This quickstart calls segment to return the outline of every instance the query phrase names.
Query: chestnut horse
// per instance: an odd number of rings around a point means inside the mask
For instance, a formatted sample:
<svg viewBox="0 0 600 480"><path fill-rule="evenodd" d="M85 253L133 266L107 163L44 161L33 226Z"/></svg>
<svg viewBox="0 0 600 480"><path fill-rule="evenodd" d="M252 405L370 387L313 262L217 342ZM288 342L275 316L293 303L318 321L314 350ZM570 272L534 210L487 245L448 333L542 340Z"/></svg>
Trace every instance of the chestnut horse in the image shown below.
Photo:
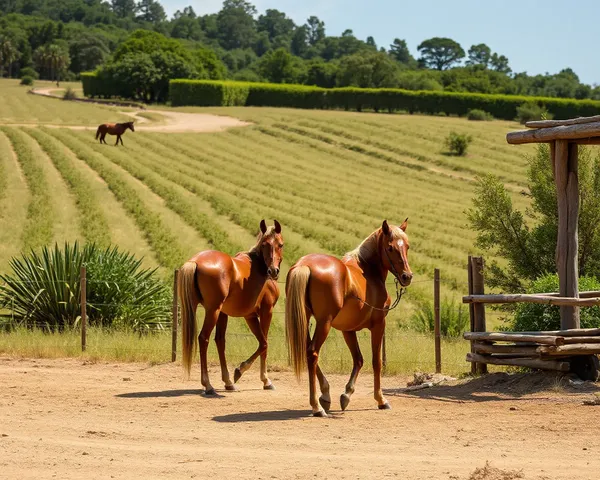
<svg viewBox="0 0 600 480"><path fill-rule="evenodd" d="M363 364L363 358L360 350L356 332L365 328L371 330L372 358L374 374L374 395L380 409L390 409L389 403L384 399L381 388L381 349L386 317L391 301L384 284L389 270L403 288L409 286L413 276L408 261L409 242L406 232L407 218L400 227L389 225L386 221L354 250L346 254L341 260L329 255L313 254L302 257L289 271L286 281L286 305L285 320L288 349L296 375L300 379L302 370L308 366L310 403L314 417L326 417L331 404L329 385L318 364L319 352L332 326L341 331L353 357L353 371L340 400L342 411L348 406L358 374ZM316 323L313 338L309 335L309 321L311 316L315 317ZM318 402L315 382L318 377L322 395Z"/></svg>
<svg viewBox="0 0 600 480"><path fill-rule="evenodd" d="M195 355L197 331L196 312L198 304L202 304L205 310L204 322L198 338L201 366L201 381L207 395L214 395L215 391L209 380L207 365L207 350L211 333L216 326L215 340L218 352L223 381L227 390L236 390L235 383L260 355L260 377L266 390L274 389L266 371L267 338L274 307L278 300L280 292L277 283L282 257L283 241L280 224L275 219L274 226L268 228L262 219L256 245L249 252L241 252L232 257L225 253L213 250L200 252L184 264L178 274L178 287L182 318L182 363L189 379L192 361ZM235 370L233 383L230 378L225 356L225 335L229 316L244 317L250 329L259 342L258 349Z"/></svg>
<svg viewBox="0 0 600 480"><path fill-rule="evenodd" d="M106 134L114 135L118 136L115 145L117 146L120 140L122 146L123 142L121 137L127 129L130 129L134 133L134 123L132 120L131 122L121 123L108 123L99 125L96 134L96 141L100 136L100 143L106 143L105 138Z"/></svg>

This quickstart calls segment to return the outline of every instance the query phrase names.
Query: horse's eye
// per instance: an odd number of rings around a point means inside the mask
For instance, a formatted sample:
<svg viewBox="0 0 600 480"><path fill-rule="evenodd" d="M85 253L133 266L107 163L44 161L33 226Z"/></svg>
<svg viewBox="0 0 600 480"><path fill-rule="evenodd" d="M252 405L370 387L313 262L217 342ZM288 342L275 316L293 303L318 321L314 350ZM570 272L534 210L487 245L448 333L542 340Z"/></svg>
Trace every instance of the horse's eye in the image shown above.
<svg viewBox="0 0 600 480"><path fill-rule="evenodd" d="M282 244L280 244L279 247L281 249L283 249L284 245Z"/></svg>

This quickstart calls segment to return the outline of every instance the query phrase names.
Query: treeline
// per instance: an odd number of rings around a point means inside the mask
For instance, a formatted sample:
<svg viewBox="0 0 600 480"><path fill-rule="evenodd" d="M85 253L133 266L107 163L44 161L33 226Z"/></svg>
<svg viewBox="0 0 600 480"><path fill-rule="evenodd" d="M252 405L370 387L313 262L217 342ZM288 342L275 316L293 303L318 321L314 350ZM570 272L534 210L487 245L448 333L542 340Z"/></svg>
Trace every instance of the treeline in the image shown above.
<svg viewBox="0 0 600 480"><path fill-rule="evenodd" d="M373 37L358 40L350 29L337 36L327 35L325 23L313 15L299 26L283 12L272 8L260 14L252 4L244 0L225 0L219 13L199 16L189 6L168 19L160 3L154 0L0 0L0 76L22 76L24 69L27 74L55 80L78 78L80 73L103 67L100 71L110 71L124 82L133 79L135 68L145 71L142 78L155 77L154 86L133 94L143 99L162 100L166 77L229 79L242 81L303 84L328 88L339 87L386 88L591 99L600 99L600 88L581 83L575 72L567 68L556 74L530 76L525 73L512 72L508 58L484 44L471 45L467 50L450 38L428 38L417 46L419 58L412 56L405 41L397 37L390 46L378 45ZM168 46L158 50L171 52L165 55L135 47L135 42L148 42L148 38ZM156 34L151 37L140 36L139 29ZM122 45L127 40L133 46L124 51Z"/></svg>

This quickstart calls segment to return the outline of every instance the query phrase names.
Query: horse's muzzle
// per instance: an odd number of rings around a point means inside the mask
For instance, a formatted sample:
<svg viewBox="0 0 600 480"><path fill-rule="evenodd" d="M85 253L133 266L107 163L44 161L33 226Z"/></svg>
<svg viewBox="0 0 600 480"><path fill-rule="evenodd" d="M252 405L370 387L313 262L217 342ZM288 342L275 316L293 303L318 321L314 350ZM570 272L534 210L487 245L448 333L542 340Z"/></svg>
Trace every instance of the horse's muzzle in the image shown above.
<svg viewBox="0 0 600 480"><path fill-rule="evenodd" d="M269 267L267 270L267 272L270 278L274 280L277 280L279 276L280 269L276 267Z"/></svg>

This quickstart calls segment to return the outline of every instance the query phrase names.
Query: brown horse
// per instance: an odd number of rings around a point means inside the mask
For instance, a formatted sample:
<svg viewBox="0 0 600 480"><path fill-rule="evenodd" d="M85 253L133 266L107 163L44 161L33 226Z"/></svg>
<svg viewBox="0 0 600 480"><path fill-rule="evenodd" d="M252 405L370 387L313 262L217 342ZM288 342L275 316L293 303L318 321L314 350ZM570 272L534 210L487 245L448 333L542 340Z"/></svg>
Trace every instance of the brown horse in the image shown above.
<svg viewBox="0 0 600 480"><path fill-rule="evenodd" d="M199 303L205 308L205 316L203 326L198 337L201 365L201 382L208 396L216 393L209 380L207 365L207 350L211 333L216 325L215 340L219 356L223 381L227 390L236 390L235 383L260 355L260 377L266 390L275 389L267 376L266 363L268 343L267 338L274 307L279 297L279 288L276 281L279 274L282 257L283 241L280 224L275 219L274 226L268 228L262 219L256 245L250 251L239 253L233 257L221 252L212 250L200 252L182 266L178 278L178 287L182 316L182 351L183 365L189 379L192 361L195 354L197 329L196 310ZM235 370L233 383L230 378L225 356L225 335L229 316L244 317L250 329L259 342L258 349Z"/></svg>
<svg viewBox="0 0 600 480"><path fill-rule="evenodd" d="M106 143L105 138L106 134L115 135L117 136L117 140L115 144L117 146L120 140L122 146L123 142L121 137L127 129L130 129L134 133L134 123L132 120L131 122L121 123L108 123L99 125L96 134L96 141L100 136L100 143Z"/></svg>
<svg viewBox="0 0 600 480"><path fill-rule="evenodd" d="M408 262L409 241L406 232L407 218L400 227L389 225L386 221L354 250L346 254L341 260L329 255L313 254L302 257L289 271L286 282L287 297L285 318L288 349L298 380L304 367L308 366L310 397L310 402L314 416L326 416L331 404L329 385L318 364L319 351L327 337L331 327L341 330L353 357L353 369L348 383L340 399L342 411L346 409L354 389L355 382L363 363L356 332L367 327L371 332L374 378L374 395L380 409L390 409L389 403L384 399L381 388L381 348L385 325L385 319L391 300L384 285L389 270L403 288L411 283L413 275ZM315 316L316 324L312 341L309 332L309 321L311 316ZM318 402L315 383L318 378L322 395Z"/></svg>

